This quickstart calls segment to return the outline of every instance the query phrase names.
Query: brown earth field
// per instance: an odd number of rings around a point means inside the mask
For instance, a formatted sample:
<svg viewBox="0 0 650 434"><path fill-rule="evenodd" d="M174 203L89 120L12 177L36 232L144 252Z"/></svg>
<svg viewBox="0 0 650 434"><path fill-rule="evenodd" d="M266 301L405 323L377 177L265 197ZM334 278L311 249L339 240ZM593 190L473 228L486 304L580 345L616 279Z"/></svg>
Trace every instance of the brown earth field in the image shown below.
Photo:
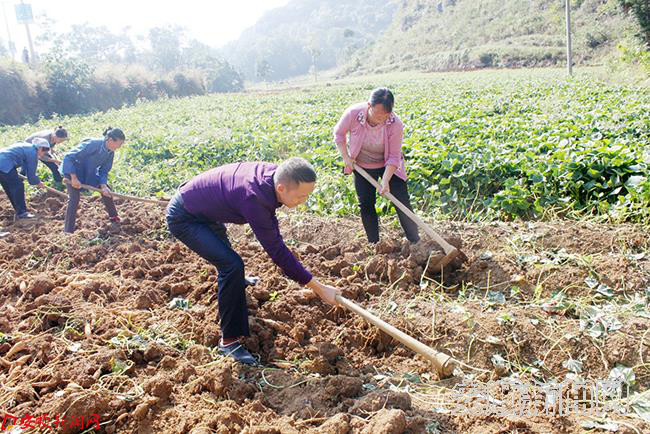
<svg viewBox="0 0 650 434"><path fill-rule="evenodd" d="M48 432L155 433L400 433L607 432L650 433L650 307L650 254L647 227L574 221L485 223L435 222L431 226L445 236L460 239L468 261L442 276L433 274L427 264L439 252L433 242L406 243L394 218L382 218L382 241L374 247L366 242L359 218L323 218L300 212L279 212L280 227L287 244L317 278L340 288L344 296L429 346L460 362L454 376L440 379L429 362L351 312L323 304L318 297L283 276L246 226L229 226L229 237L245 261L247 273L262 278L256 286L247 288L251 334L244 342L261 363L254 367L241 366L217 354L218 329L216 269L168 235L162 206L118 202L123 231L112 234L98 196L83 196L75 235L63 234L64 199L40 193L30 198L30 206L40 217L34 224L13 224L13 212L4 194L0 203L0 271L0 410L3 416L65 418L66 425ZM614 399L579 383L592 384L619 377L625 381ZM586 414L587 405L600 399L611 406L600 414ZM542 385L560 383L558 395L542 394ZM99 429L85 427L92 414L98 415ZM504 384L534 385L530 394ZM564 408L560 403L581 402L585 407ZM31 428L13 432L38 432Z"/></svg>

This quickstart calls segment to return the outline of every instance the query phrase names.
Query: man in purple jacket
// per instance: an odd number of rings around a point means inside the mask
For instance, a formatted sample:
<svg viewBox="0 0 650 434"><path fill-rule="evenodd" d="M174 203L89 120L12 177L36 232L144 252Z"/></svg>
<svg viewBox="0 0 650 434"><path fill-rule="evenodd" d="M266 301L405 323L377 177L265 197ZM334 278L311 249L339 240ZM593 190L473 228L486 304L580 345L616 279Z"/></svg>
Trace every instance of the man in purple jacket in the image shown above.
<svg viewBox="0 0 650 434"><path fill-rule="evenodd" d="M246 281L243 260L232 248L227 236L224 223L249 224L258 240L274 262L289 278L311 289L325 302L336 306L337 289L319 282L308 272L287 248L280 233L275 211L283 205L292 208L304 203L315 187L316 174L312 166L304 159L295 157L279 165L262 162L234 163L215 168L196 176L182 186L169 203L166 218L170 232L189 248L218 268L218 303L222 334L219 352L246 364L255 364L256 360L239 341L241 337L249 336L248 312L245 294Z"/></svg>

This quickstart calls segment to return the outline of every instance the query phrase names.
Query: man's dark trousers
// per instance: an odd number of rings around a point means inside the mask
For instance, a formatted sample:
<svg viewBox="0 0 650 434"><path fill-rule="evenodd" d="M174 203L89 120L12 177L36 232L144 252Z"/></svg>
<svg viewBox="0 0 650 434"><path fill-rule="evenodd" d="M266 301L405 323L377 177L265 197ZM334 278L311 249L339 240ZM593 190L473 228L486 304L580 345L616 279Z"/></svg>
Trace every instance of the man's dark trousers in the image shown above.
<svg viewBox="0 0 650 434"><path fill-rule="evenodd" d="M222 223L209 221L204 218L190 214L184 207L181 196L178 192L170 202L167 208L166 218L170 232L190 249L215 266L218 271L218 303L222 335L224 339L236 338L240 336L249 336L248 310L246 302L244 264L242 258L233 249L227 237L225 225Z"/></svg>

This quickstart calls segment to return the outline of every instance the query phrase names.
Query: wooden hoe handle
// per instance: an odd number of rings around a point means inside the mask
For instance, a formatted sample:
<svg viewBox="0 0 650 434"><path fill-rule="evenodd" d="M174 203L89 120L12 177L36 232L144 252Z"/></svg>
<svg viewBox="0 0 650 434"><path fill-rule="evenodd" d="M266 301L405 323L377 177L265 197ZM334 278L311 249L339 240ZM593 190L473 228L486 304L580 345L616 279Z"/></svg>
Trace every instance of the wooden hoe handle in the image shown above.
<svg viewBox="0 0 650 434"><path fill-rule="evenodd" d="M385 195L396 206L415 222L419 227L437 243L442 247L446 255L448 255L453 252L457 252L458 249L451 245L438 234L427 224L394 196L390 192ZM374 179L362 168L356 164L354 164L354 169L369 182L380 192L381 187L378 182Z"/></svg>
<svg viewBox="0 0 650 434"><path fill-rule="evenodd" d="M436 351L419 341L380 319L376 316L349 300L337 294L336 301L347 309L361 316L368 322L374 325L384 332L422 356L431 361L441 378L450 376L453 372L456 364L453 358L443 353Z"/></svg>

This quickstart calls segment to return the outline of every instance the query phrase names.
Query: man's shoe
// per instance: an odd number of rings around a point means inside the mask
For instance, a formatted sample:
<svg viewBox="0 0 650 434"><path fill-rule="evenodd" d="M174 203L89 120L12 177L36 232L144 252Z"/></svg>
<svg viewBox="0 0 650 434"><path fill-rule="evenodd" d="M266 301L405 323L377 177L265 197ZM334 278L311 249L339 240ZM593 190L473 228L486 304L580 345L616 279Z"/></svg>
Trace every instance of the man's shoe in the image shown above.
<svg viewBox="0 0 650 434"><path fill-rule="evenodd" d="M111 221L109 228L109 232L112 234L119 234L121 231L121 223L118 221Z"/></svg>
<svg viewBox="0 0 650 434"><path fill-rule="evenodd" d="M246 286L255 286L260 280L260 278L256 276L245 276L245 282Z"/></svg>
<svg viewBox="0 0 650 434"><path fill-rule="evenodd" d="M16 215L16 220L19 220L32 219L37 217L33 214L28 212L26 212Z"/></svg>
<svg viewBox="0 0 650 434"><path fill-rule="evenodd" d="M248 365L256 365L257 361L239 341L237 341L227 345L223 345L220 343L218 347L218 353L225 356L229 356L241 363Z"/></svg>

